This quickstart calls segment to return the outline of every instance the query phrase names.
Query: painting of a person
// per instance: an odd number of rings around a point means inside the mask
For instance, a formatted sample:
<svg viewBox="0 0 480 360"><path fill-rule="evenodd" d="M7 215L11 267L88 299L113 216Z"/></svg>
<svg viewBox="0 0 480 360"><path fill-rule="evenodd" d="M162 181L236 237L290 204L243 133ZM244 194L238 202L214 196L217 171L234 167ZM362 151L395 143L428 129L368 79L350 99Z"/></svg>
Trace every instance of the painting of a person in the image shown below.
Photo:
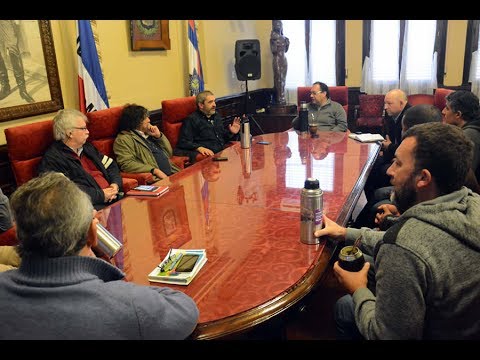
<svg viewBox="0 0 480 360"><path fill-rule="evenodd" d="M28 94L26 87L25 75L23 63L19 47L19 33L18 24L13 20L0 20L0 46L4 47L5 50L4 55L8 54L16 82L17 83L19 92L22 99L29 103L32 103L36 101ZM0 53L0 100L4 99L11 93L11 89L7 67L1 52Z"/></svg>

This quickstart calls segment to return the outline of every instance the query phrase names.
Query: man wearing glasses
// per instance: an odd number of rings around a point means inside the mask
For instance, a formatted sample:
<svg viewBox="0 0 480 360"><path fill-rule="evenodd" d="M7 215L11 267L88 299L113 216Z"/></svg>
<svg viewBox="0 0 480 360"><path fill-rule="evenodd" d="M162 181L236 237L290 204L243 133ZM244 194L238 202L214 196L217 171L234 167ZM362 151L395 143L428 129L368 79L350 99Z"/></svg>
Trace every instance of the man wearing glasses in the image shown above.
<svg viewBox="0 0 480 360"><path fill-rule="evenodd" d="M53 133L56 141L49 147L42 159L39 168L39 173L50 171L61 172L75 183L90 196L93 206L98 210L119 199L122 191L122 181L117 163L111 158L101 153L90 143L86 141L90 133L86 127L87 117L78 110L70 109L59 110L53 121Z"/></svg>
<svg viewBox="0 0 480 360"><path fill-rule="evenodd" d="M318 130L323 131L335 131L346 132L348 128L347 123L347 118L346 113L342 105L337 102L331 100L328 86L324 83L320 82L315 82L312 86L310 93L311 102L307 104L309 125L315 124ZM294 129L299 130L300 126L298 116L292 120L292 125Z"/></svg>

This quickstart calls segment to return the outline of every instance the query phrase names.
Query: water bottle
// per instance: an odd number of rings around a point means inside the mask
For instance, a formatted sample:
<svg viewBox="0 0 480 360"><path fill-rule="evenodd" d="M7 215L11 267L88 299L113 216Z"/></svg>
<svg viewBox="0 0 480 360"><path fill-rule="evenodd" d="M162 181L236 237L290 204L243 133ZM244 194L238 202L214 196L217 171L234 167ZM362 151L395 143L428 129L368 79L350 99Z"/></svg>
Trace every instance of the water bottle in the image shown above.
<svg viewBox="0 0 480 360"><path fill-rule="evenodd" d="M242 122L240 130L240 134L241 148L249 148L252 146L251 145L250 124L248 120L249 119L246 119L242 121Z"/></svg>
<svg viewBox="0 0 480 360"><path fill-rule="evenodd" d="M110 233L104 226L97 222L97 245L95 246L95 250L100 253L107 256L109 259L116 255L119 250L123 247L123 244Z"/></svg>
<svg viewBox="0 0 480 360"><path fill-rule="evenodd" d="M323 211L323 193L319 186L319 180L312 178L307 178L305 181L304 187L301 191L300 218L301 223L300 228L300 241L306 244L319 244L319 239L314 236L314 231L322 229Z"/></svg>
<svg viewBox="0 0 480 360"><path fill-rule="evenodd" d="M307 103L304 101L302 101L300 105L299 116L299 130L302 132L307 132L308 130L308 112Z"/></svg>

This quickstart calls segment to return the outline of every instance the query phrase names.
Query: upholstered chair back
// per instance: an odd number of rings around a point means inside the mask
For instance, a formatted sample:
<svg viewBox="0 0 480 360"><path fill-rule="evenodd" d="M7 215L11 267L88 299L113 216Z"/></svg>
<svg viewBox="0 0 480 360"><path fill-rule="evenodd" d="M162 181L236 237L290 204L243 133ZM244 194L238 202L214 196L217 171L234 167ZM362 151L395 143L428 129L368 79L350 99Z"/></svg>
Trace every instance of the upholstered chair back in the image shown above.
<svg viewBox="0 0 480 360"><path fill-rule="evenodd" d="M348 86L330 86L329 89L330 95L330 99L339 103L342 105L346 112L348 117L349 106L348 103ZM300 107L300 103L303 101L307 102L311 102L310 93L311 86L307 87L297 87L297 96L298 108Z"/></svg>
<svg viewBox="0 0 480 360"><path fill-rule="evenodd" d="M454 92L454 90L445 88L438 88L435 90L434 97L434 105L442 111L445 107L446 103L445 97L449 94L453 92Z"/></svg>
<svg viewBox="0 0 480 360"><path fill-rule="evenodd" d="M196 110L196 103L195 96L191 96L189 97L185 97L167 100L162 101L162 130L169 140L173 148L175 148L177 144L183 120Z"/></svg>
<svg viewBox="0 0 480 360"><path fill-rule="evenodd" d="M119 120L123 110L123 106L119 106L87 113L88 122L87 125L89 132L89 137L88 139L99 151L108 156L114 158L113 144L117 134L119 125Z"/></svg>
<svg viewBox="0 0 480 360"><path fill-rule="evenodd" d="M38 175L38 167L42 157L48 148L53 142L53 120L46 120L4 129L6 138L7 148L9 159L17 186L21 185Z"/></svg>
<svg viewBox="0 0 480 360"><path fill-rule="evenodd" d="M414 94L406 96L408 97L408 103L413 106L420 104L434 105L434 96L429 94Z"/></svg>
<svg viewBox="0 0 480 360"><path fill-rule="evenodd" d="M384 95L375 95L359 94L359 105L355 115L356 119L356 125L358 130L366 132L380 132L383 126L384 100Z"/></svg>

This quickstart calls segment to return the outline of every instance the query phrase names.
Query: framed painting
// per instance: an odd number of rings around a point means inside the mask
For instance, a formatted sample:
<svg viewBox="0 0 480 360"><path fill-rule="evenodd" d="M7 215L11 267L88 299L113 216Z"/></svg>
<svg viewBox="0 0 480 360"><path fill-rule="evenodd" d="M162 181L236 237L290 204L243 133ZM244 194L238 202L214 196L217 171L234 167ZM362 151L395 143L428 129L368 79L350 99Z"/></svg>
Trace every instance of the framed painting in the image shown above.
<svg viewBox="0 0 480 360"><path fill-rule="evenodd" d="M171 48L169 34L169 20L130 20L132 51L140 51L163 50L170 50Z"/></svg>
<svg viewBox="0 0 480 360"><path fill-rule="evenodd" d="M0 122L54 112L63 108L63 101L51 28L49 20L0 20Z"/></svg>

